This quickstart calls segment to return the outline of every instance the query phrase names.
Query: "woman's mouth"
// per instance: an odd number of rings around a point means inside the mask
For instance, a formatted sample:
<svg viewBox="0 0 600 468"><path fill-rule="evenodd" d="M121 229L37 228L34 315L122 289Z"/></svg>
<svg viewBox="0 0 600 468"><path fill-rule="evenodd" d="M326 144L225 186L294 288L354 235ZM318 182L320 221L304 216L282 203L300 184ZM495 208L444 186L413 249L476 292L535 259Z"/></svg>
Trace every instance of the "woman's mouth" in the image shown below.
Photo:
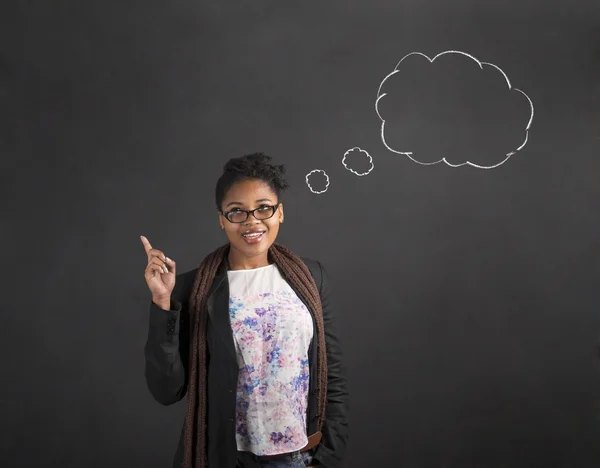
<svg viewBox="0 0 600 468"><path fill-rule="evenodd" d="M259 231L255 232L251 232L243 234L242 233L242 238L244 239L246 243L251 244L255 244L260 242L265 236L266 231Z"/></svg>

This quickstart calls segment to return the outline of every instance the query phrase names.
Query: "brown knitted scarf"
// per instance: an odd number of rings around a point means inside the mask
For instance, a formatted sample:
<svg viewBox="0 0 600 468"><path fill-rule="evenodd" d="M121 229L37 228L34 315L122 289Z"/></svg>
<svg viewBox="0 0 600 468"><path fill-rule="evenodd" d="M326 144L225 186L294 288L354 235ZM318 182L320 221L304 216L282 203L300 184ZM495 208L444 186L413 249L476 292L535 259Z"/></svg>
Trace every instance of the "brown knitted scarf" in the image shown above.
<svg viewBox="0 0 600 468"><path fill-rule="evenodd" d="M206 339L207 319L206 305L208 294L218 269L229 249L228 243L208 255L200 264L191 293L189 310L190 316L190 342L188 398L188 404L185 422L183 468L206 468L207 380L207 343ZM273 244L269 250L269 254L291 285L297 290L313 312L317 328L318 347L317 386L318 391L317 402L317 431L321 431L324 419L327 384L327 368L322 307L318 288L308 268L300 258L288 249L278 244Z"/></svg>

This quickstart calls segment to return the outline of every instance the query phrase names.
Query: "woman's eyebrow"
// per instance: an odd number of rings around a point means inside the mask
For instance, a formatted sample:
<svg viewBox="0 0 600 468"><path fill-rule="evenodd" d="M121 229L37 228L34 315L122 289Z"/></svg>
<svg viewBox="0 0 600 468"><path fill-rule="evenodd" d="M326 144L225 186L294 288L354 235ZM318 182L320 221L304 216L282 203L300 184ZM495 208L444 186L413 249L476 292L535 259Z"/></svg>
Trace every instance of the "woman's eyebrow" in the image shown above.
<svg viewBox="0 0 600 468"><path fill-rule="evenodd" d="M234 201L227 204L226 207L228 207L232 205L243 205L243 203L236 201ZM255 201L256 203L268 201L269 202L271 202L272 201L268 198L263 198Z"/></svg>

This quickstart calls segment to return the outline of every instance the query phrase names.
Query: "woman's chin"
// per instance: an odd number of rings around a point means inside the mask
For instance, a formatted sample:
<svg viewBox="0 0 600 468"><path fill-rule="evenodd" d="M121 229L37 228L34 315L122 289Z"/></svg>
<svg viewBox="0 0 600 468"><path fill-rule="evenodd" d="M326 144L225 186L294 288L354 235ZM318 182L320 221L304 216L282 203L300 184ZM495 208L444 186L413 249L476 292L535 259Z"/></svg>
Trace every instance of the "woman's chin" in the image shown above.
<svg viewBox="0 0 600 468"><path fill-rule="evenodd" d="M244 241L238 242L235 244L235 248L243 254L250 256L255 256L267 252L270 245L265 238L259 242L252 243L248 243Z"/></svg>

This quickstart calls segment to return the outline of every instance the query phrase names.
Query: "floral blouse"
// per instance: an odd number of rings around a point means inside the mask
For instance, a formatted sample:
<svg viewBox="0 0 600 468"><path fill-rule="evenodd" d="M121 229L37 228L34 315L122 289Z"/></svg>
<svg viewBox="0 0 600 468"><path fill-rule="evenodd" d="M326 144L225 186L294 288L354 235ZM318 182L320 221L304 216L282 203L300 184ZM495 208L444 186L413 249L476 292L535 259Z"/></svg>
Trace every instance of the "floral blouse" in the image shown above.
<svg viewBox="0 0 600 468"><path fill-rule="evenodd" d="M234 270L228 271L230 293L229 312L239 367L236 413L236 438L238 450L251 452L257 455L270 455L299 450L307 444L307 428L306 413L308 402L309 368L308 359L308 349L313 336L313 323L310 313L283 277L276 265L247 270Z"/></svg>

